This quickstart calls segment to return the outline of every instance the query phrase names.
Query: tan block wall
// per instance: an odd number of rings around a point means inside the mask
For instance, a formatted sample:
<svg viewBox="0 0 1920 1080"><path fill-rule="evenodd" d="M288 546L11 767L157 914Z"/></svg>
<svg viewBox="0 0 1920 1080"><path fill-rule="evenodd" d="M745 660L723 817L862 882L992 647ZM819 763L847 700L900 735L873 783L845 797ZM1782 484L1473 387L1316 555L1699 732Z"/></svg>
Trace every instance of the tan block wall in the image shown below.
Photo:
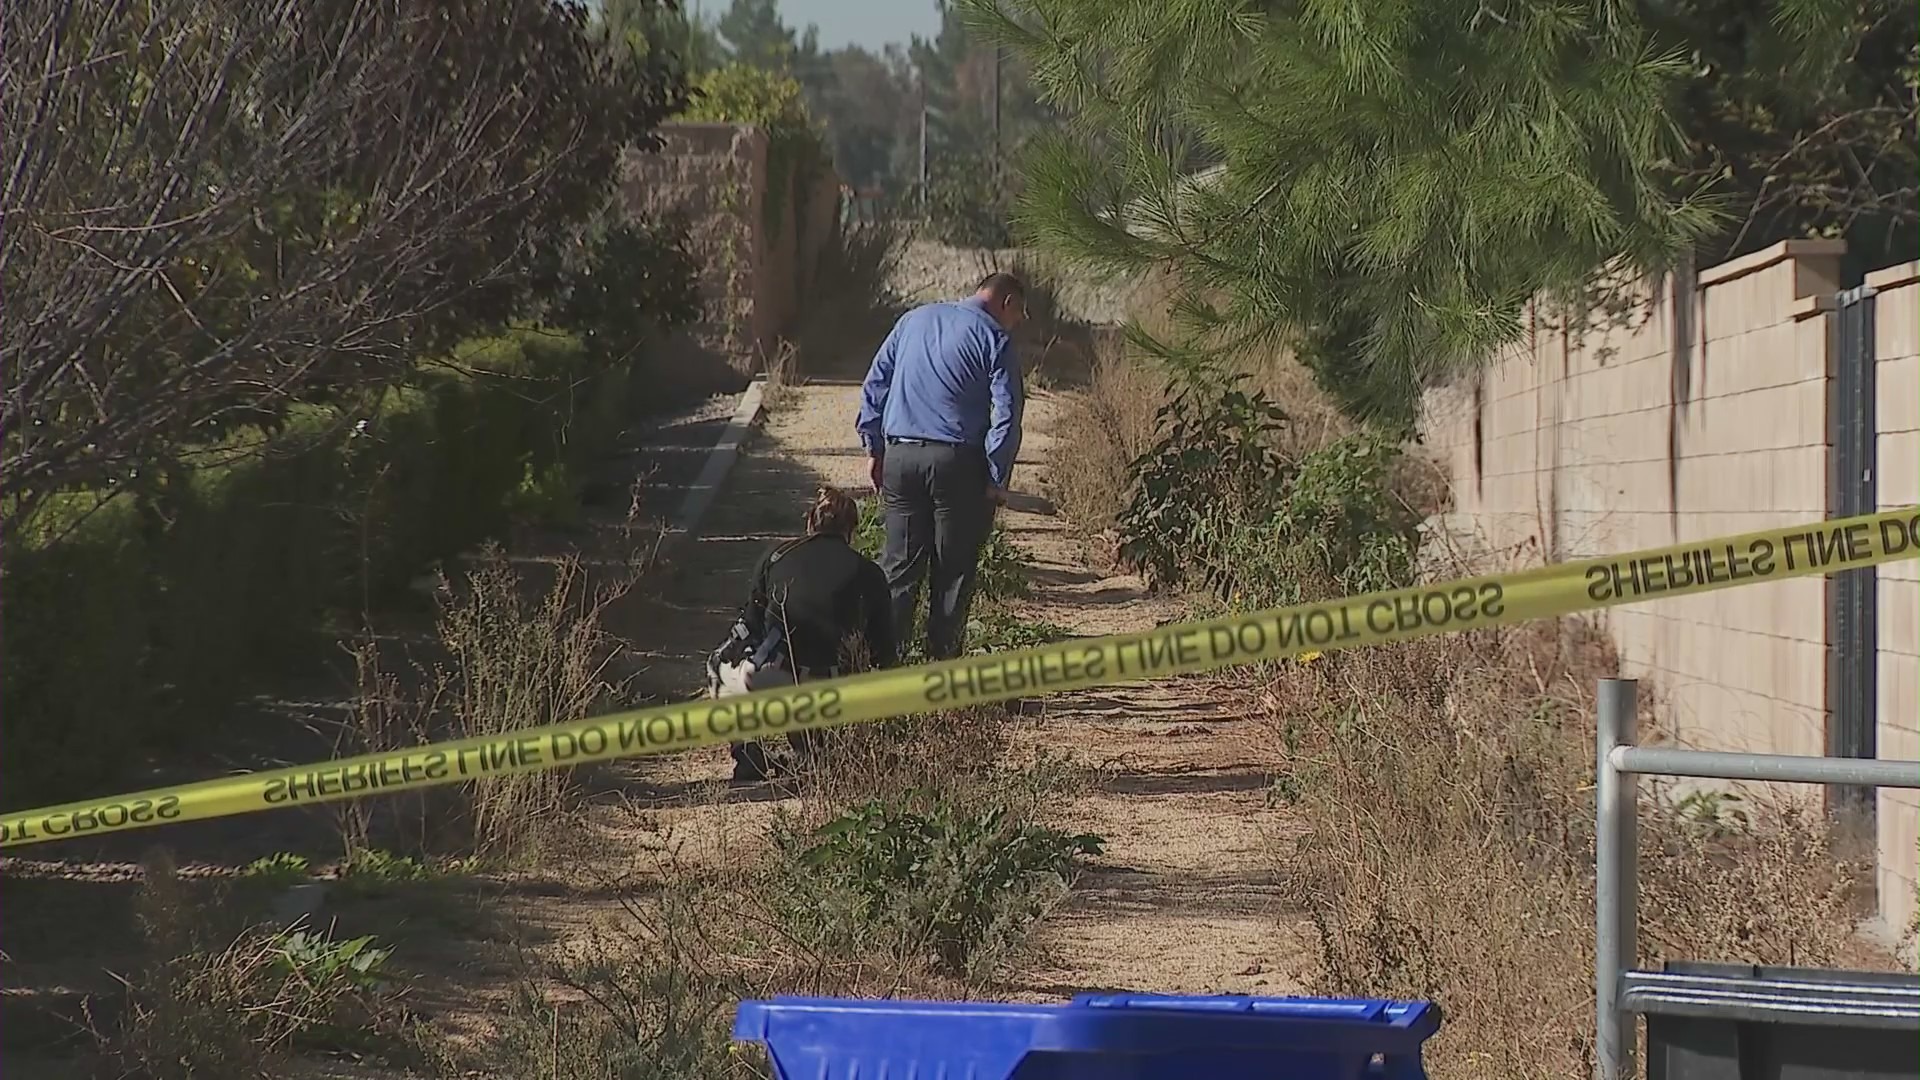
<svg viewBox="0 0 1920 1080"><path fill-rule="evenodd" d="M1478 560L1513 566L1591 557L1815 520L1826 511L1826 329L1817 298L1836 289L1841 246L1835 241L1792 241L1700 272L1696 281L1677 277L1644 287L1633 316L1580 330L1557 326L1535 310L1526 337L1473 382L1430 394L1422 434L1451 477L1454 498L1447 529ZM1825 583L1813 578L1610 609L1599 617L1620 649L1626 674L1648 680L1676 737L1700 748L1807 754L1823 753L1825 721Z"/></svg>
<svg viewBox="0 0 1920 1080"><path fill-rule="evenodd" d="M1920 264L1910 263L1868 275L1867 284L1880 291L1875 301L1876 339L1877 498L1881 509L1920 505ZM1878 569L1878 709L1877 752L1883 759L1920 760L1920 563L1905 560ZM1882 789L1878 806L1878 895L1881 917L1896 933L1905 929L1914 917L1917 850L1920 846L1920 800L1912 790Z"/></svg>
<svg viewBox="0 0 1920 1080"><path fill-rule="evenodd" d="M790 176L777 179L783 191L770 192L767 136L757 128L721 123L676 122L662 125L660 150L628 154L622 192L627 205L638 213L682 213L689 220L692 249L702 268L700 290L704 309L701 322L687 334L691 350L746 376L776 355L814 273L821 248L838 230L837 179L830 174L806 186L828 193L796 201ZM767 199L783 200L773 229L768 229Z"/></svg>

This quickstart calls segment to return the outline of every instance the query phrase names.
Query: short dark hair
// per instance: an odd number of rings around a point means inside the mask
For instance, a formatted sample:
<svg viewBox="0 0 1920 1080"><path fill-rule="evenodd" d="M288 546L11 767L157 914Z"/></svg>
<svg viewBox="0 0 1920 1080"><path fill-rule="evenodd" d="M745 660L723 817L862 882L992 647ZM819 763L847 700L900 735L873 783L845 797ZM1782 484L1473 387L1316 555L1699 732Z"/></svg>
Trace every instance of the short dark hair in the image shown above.
<svg viewBox="0 0 1920 1080"><path fill-rule="evenodd" d="M989 298L994 301L1002 301L1008 298L1024 300L1026 296L1026 289L1020 279L1011 273L1001 272L988 273L980 282L975 291L987 293Z"/></svg>

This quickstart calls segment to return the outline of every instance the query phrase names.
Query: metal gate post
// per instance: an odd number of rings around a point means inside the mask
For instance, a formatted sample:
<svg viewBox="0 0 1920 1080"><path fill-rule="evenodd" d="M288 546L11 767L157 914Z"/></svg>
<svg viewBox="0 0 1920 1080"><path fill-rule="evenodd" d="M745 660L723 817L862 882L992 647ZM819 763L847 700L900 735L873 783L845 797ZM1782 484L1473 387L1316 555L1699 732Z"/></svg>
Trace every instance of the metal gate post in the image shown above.
<svg viewBox="0 0 1920 1080"><path fill-rule="evenodd" d="M1875 292L1869 285L1838 292L1829 320L1827 441L1829 445L1828 516L1847 517L1877 511L1876 325ZM1827 757L1872 758L1876 756L1877 668L1876 572L1871 567L1832 574L1826 585L1828 654L1826 702L1828 715ZM1829 787L1829 807L1863 812L1868 830L1876 795L1870 788Z"/></svg>
<svg viewBox="0 0 1920 1080"><path fill-rule="evenodd" d="M1597 1080L1631 1080L1638 1031L1634 1016L1619 1005L1623 974L1637 962L1637 776L1616 770L1610 756L1616 747L1633 745L1637 737L1637 680L1602 679L1598 686L1596 758L1596 1071Z"/></svg>

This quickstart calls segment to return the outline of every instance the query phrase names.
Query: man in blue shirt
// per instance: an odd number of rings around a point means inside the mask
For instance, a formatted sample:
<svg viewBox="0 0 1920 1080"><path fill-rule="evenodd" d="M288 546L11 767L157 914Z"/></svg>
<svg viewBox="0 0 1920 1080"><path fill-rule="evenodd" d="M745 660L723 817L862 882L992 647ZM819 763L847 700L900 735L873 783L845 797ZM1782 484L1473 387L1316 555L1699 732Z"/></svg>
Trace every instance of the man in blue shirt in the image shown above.
<svg viewBox="0 0 1920 1080"><path fill-rule="evenodd" d="M960 656L979 552L1005 494L1020 443L1023 400L1022 375L1010 335L1026 317L1024 285L1011 274L995 273L984 279L970 299L918 307L901 318L879 350L865 381L856 430L870 457L873 482L882 495L886 535L881 561L891 589L896 640L904 652L921 578L929 577L928 655L936 660Z"/></svg>

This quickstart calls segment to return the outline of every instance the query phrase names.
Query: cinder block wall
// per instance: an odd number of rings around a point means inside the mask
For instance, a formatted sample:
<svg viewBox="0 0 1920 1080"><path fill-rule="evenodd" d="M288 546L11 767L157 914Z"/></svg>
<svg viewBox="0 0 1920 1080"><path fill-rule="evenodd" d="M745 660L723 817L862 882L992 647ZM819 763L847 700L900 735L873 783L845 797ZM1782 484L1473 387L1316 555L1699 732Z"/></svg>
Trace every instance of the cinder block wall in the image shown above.
<svg viewBox="0 0 1920 1080"><path fill-rule="evenodd" d="M1881 509L1920 505L1920 324L1920 263L1909 263L1868 275L1867 284L1879 291L1875 301L1876 337L1877 498ZM1920 760L1920 563L1905 561L1878 569L1878 705L1877 752L1883 759ZM1920 846L1920 801L1911 790L1882 790L1878 806L1878 892L1881 915L1893 932L1902 932L1914 919L1917 850Z"/></svg>
<svg viewBox="0 0 1920 1080"><path fill-rule="evenodd" d="M1821 300L1836 290L1841 243L1809 240L1788 242L1703 271L1641 286L1634 315L1578 329L1555 325L1542 310L1531 313L1529 335L1478 378L1429 395L1422 434L1450 477L1454 498L1446 529L1473 562L1519 565L1603 555L1815 520L1826 512L1825 393L1828 349ZM1804 579L1612 609L1598 617L1620 649L1626 674L1649 680L1678 739L1700 748L1818 754L1824 750L1826 622L1823 581Z"/></svg>
<svg viewBox="0 0 1920 1080"><path fill-rule="evenodd" d="M693 352L709 363L729 367L742 376L753 372L760 351L754 321L756 278L766 244L759 227L766 184L767 139L758 129L718 123L670 123L660 128L661 149L627 154L623 194L628 208L650 216L684 214L689 225L691 250L701 269L699 288L703 309L700 320L686 335Z"/></svg>
<svg viewBox="0 0 1920 1080"><path fill-rule="evenodd" d="M776 354L813 277L821 248L837 233L837 178L830 173L805 185L809 198L796 199L791 177L769 177L767 136L757 128L723 123L674 122L660 126L663 145L656 151L627 154L622 194L628 208L651 215L683 213L689 221L692 250L701 268L702 320L686 335L692 352L741 376L751 375ZM766 202L774 197L784 201L770 228Z"/></svg>

